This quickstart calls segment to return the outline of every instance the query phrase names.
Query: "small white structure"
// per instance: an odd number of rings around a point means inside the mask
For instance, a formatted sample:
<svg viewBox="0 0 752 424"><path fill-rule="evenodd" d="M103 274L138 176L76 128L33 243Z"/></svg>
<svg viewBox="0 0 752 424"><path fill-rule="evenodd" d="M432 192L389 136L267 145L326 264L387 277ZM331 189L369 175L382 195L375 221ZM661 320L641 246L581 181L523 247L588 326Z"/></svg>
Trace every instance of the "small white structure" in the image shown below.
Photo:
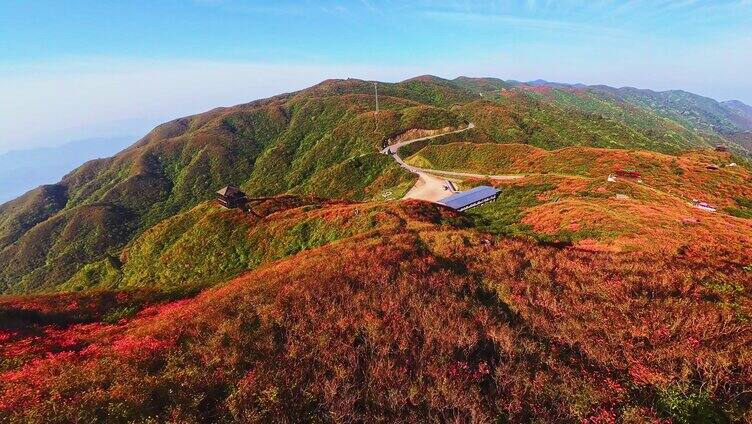
<svg viewBox="0 0 752 424"><path fill-rule="evenodd" d="M700 201L696 199L692 199L692 205L697 208L704 211L709 212L716 212L717 208L716 207L711 205L706 202Z"/></svg>

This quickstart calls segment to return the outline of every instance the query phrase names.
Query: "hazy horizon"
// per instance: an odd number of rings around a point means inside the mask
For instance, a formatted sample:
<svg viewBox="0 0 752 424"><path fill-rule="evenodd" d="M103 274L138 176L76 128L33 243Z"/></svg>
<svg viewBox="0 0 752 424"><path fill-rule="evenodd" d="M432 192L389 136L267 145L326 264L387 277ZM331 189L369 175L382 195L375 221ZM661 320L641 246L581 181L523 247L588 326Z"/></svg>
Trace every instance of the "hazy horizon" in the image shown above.
<svg viewBox="0 0 752 424"><path fill-rule="evenodd" d="M93 138L69 141L57 146L31 148L0 153L0 205L21 195L41 185L57 183L64 176L77 167L89 160L111 156L135 142L137 138L130 136L121 137Z"/></svg>
<svg viewBox="0 0 752 424"><path fill-rule="evenodd" d="M736 99L752 105L752 54L752 0L726 0L709 4L696 1L519 1L445 2L420 1L407 5L393 1L327 2L278 2L272 5L251 1L217 0L174 0L155 4L139 1L124 4L104 4L81 1L61 4L44 0L0 5L0 93L13 101L0 103L0 152L62 143L69 140L139 133L165 120L304 88L327 78L355 78L394 81L428 73L451 79L460 75L529 81L539 79L559 82L627 86L657 90L684 90L722 101Z"/></svg>

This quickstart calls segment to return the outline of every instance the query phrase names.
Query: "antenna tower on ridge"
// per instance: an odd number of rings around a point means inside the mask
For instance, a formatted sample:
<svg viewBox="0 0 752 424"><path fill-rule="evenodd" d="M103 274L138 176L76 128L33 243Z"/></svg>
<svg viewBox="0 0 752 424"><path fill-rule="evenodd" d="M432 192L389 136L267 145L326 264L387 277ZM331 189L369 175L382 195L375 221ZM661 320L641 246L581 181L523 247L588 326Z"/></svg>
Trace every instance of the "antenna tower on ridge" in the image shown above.
<svg viewBox="0 0 752 424"><path fill-rule="evenodd" d="M377 82L374 82L375 100L376 105L375 124L375 131L377 134L378 130L378 125L379 123L378 118L379 110L378 91Z"/></svg>

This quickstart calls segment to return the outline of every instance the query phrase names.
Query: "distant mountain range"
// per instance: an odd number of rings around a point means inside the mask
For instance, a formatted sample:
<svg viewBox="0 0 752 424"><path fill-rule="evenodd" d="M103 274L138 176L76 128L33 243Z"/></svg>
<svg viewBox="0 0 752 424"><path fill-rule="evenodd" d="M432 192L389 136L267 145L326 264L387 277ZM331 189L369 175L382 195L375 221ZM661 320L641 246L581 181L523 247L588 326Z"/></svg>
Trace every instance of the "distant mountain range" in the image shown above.
<svg viewBox="0 0 752 424"><path fill-rule="evenodd" d="M58 146L12 151L0 154L0 204L12 199L40 185L53 183L60 180L63 176L74 168L89 160L110 156L114 154L131 144L135 138L129 137L115 137L113 138L99 138L74 141Z"/></svg>
<svg viewBox="0 0 752 424"><path fill-rule="evenodd" d="M585 90L589 92L596 92L666 115L672 119L676 119L694 128L715 131L728 135L752 130L752 107L738 100L732 100L720 102L710 98L680 90L658 91L628 87L615 88L603 85L587 85L579 83L573 84L546 81L541 79L525 82L510 80L505 81L492 78L477 78L459 77L453 81L462 83L467 87L481 92L491 90L515 87L541 87L565 90Z"/></svg>

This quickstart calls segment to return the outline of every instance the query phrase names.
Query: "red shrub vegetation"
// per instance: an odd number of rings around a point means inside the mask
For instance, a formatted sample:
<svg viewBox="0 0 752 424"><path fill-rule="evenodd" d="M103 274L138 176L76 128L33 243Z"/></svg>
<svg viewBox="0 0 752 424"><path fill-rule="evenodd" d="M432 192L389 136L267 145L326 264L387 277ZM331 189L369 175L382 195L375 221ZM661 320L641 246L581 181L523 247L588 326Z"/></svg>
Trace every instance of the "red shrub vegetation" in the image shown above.
<svg viewBox="0 0 752 424"><path fill-rule="evenodd" d="M525 241L495 238L457 225L455 212L407 203L411 222L390 233L352 239L309 250L270 264L189 299L154 305L115 323L40 324L34 336L7 329L0 333L3 367L0 373L0 420L48 422L155 420L178 422L431 421L656 422L667 418L727 417L740 420L750 408L752 380L750 275L727 250L712 257L664 254L596 252L540 245ZM19 363L12 360L31 345L43 346Z"/></svg>

